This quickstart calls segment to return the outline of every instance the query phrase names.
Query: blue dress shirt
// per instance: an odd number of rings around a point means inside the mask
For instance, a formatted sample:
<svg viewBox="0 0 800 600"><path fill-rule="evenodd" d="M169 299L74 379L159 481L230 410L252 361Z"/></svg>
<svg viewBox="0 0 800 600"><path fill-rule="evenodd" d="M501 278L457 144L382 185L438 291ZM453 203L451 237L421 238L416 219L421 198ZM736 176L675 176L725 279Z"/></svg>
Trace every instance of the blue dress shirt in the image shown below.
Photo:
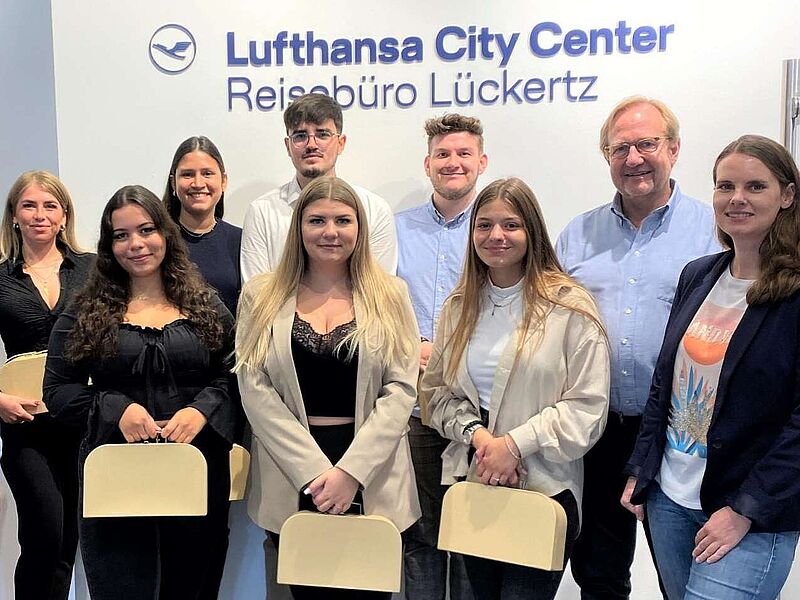
<svg viewBox="0 0 800 600"><path fill-rule="evenodd" d="M434 205L431 199L424 204L403 211L395 215L398 247L398 262L397 275L404 279L408 285L421 336L433 341L443 303L458 283L463 267L464 257L469 241L469 223L473 204L450 221L446 221ZM412 412L415 417L421 416L417 404Z"/></svg>
<svg viewBox="0 0 800 600"><path fill-rule="evenodd" d="M643 413L649 393L655 364L661 345L679 275L688 262L698 257L718 252L721 248L716 238L713 211L709 205L682 194L677 184L671 180L672 193L667 203L647 216L638 229L623 215L619 193L612 202L578 216L569 223L557 240L556 251L563 268L594 295L608 331L610 345L611 375L610 410L625 415L639 415Z"/></svg>
<svg viewBox="0 0 800 600"><path fill-rule="evenodd" d="M414 309L421 335L428 339L433 340L442 305L447 297L455 287L462 273L464 257L469 239L469 226L472 204L463 212L447 222L430 200L424 204L403 211L395 215L399 257L397 273L408 284Z"/></svg>

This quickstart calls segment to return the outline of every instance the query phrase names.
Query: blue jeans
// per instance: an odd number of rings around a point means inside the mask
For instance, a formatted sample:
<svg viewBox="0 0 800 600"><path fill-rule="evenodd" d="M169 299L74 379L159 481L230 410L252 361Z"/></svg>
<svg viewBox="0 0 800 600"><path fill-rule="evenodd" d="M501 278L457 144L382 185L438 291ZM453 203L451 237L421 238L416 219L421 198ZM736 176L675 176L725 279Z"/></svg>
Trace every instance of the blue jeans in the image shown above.
<svg viewBox="0 0 800 600"><path fill-rule="evenodd" d="M658 569L665 585L670 600L716 600L775 599L785 582L791 567L800 532L760 533L749 533L717 563L696 563L691 553L695 546L695 536L708 519L703 511L685 508L670 500L655 482L648 495L646 506Z"/></svg>
<svg viewBox="0 0 800 600"><path fill-rule="evenodd" d="M447 487L441 485L442 467L441 454L449 443L434 430L423 424L419 418L412 416L409 422L410 429L408 435L422 515L418 521L403 533L404 547L404 569L405 595L408 600L444 600L448 581L448 553L437 548L442 502ZM449 559L450 600L469 600L473 598L462 555L452 554Z"/></svg>

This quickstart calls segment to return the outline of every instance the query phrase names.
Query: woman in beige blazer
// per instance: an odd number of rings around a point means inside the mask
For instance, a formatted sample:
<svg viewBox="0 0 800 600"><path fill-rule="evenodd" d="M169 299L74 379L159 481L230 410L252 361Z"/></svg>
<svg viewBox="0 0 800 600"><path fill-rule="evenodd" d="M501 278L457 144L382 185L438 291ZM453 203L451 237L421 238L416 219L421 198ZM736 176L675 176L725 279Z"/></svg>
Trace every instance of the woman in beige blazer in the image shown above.
<svg viewBox="0 0 800 600"><path fill-rule="evenodd" d="M549 495L564 507L568 520L565 563L579 529L579 512L583 476L582 457L598 439L606 421L609 387L608 343L592 297L561 270L552 247L537 200L528 186L518 178L494 181L478 195L471 219L471 237L462 279L444 306L432 355L422 382L422 398L431 413L431 426L453 441L443 455L443 483L450 484L468 475L471 457L475 476L484 484L522 487ZM550 572L466 556L465 563L476 599L554 598L563 572Z"/></svg>
<svg viewBox="0 0 800 600"><path fill-rule="evenodd" d="M353 511L354 500L363 506L363 513L387 516L401 532L415 522L420 513L406 433L407 422L416 399L419 339L409 295L402 281L384 273L370 255L365 214L356 194L342 179L321 177L308 184L297 201L283 256L276 272L255 277L245 285L240 302L237 338L237 370L243 404L254 434L248 497L249 514L278 541L277 534L285 520L300 507L335 514ZM357 592L291 587L294 598L361 598ZM380 593L362 597L384 597Z"/></svg>

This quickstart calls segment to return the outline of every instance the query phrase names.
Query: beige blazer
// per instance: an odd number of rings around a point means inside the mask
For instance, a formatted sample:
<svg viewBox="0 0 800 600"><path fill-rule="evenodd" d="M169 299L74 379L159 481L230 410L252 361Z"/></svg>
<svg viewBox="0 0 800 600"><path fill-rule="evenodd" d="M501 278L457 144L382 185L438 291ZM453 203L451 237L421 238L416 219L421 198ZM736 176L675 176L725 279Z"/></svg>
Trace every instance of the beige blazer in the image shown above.
<svg viewBox="0 0 800 600"><path fill-rule="evenodd" d="M608 406L610 372L607 340L596 324L578 312L550 304L543 325L536 328L518 355L518 333L512 335L499 360L491 393L488 429L495 435L509 433L519 448L527 473L526 488L552 496L568 488L581 506L583 475L582 457L599 438L605 426ZM453 440L443 454L442 484L451 484L468 473L467 454L469 446L463 435L464 426L480 417L478 392L467 370L467 350L462 357L453 384L449 386L444 379L444 372L451 356L451 347L445 346L460 317L460 299L450 298L443 309L431 358L421 382L420 400L427 403L431 416L430 425L445 437ZM561 287L561 297L596 315L596 306L587 292L580 287Z"/></svg>
<svg viewBox="0 0 800 600"><path fill-rule="evenodd" d="M311 435L291 351L291 330L296 308L296 297L292 296L279 311L272 326L267 361L261 368L241 370L238 376L243 406L253 431L253 444L247 496L248 513L259 526L277 533L286 519L298 510L298 493L311 481L332 466ZM401 357L388 367L382 365L380 356L360 348L358 358L354 440L337 465L361 483L365 514L376 514L388 518L402 531L414 523L421 515L406 430L408 420L416 400L416 387L419 365L418 350L413 356ZM237 327L240 332L252 327L251 314L254 297L263 286L270 284L272 274L262 274L249 281L242 290ZM409 298L405 307L409 327L417 327ZM404 283L396 279L404 298L409 297ZM357 321L361 315L360 302L353 304Z"/></svg>

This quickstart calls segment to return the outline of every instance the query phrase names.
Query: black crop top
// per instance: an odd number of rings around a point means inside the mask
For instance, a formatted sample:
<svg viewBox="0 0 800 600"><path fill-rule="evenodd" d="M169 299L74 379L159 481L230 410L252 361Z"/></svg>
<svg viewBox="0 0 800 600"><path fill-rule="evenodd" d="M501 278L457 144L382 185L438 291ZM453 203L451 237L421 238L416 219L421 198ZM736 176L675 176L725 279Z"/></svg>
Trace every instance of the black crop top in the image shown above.
<svg viewBox="0 0 800 600"><path fill-rule="evenodd" d="M356 328L355 320L338 326L329 333L321 334L313 330L310 324L296 314L293 323L291 344L294 363L300 389L307 416L344 417L354 418L355 414L355 403L358 357L357 349L351 361L347 360L347 348L336 350L338 343Z"/></svg>

